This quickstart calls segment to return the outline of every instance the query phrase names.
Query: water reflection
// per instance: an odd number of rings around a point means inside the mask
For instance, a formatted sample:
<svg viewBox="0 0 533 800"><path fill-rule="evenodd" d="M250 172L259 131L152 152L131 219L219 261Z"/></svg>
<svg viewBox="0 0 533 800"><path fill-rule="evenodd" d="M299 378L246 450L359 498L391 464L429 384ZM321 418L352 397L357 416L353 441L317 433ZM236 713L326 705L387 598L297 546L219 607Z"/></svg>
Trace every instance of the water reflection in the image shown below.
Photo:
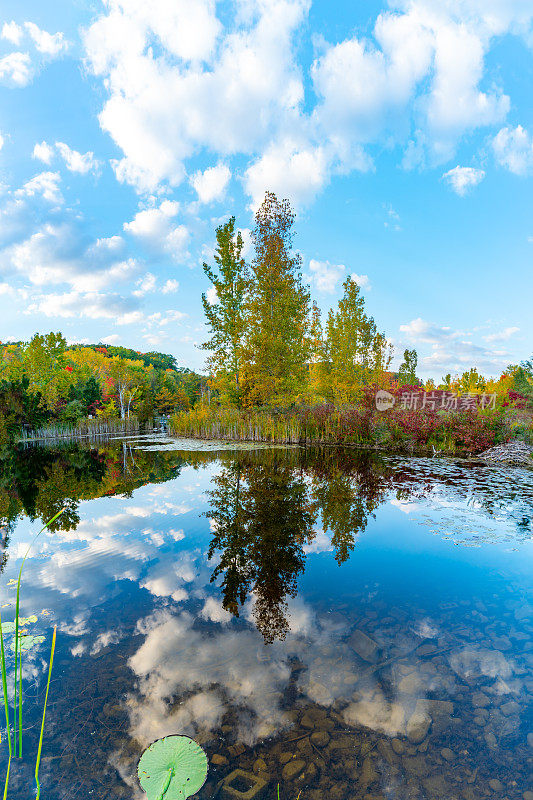
<svg viewBox="0 0 533 800"><path fill-rule="evenodd" d="M6 461L2 474L2 514L10 533L1 602L13 603L13 589L6 584L17 571L29 530L25 517L47 516L54 503L71 502L72 517L40 540L26 567L22 614L38 613L37 632L46 634L55 622L60 628L42 775L49 800L143 796L135 781L135 762L148 742L167 733L188 733L204 743L212 763L201 798L213 798L219 781L237 766L271 781L267 796L274 796L278 780L285 800L324 800L393 800L483 800L496 794L518 800L530 789L533 679L533 611L530 576L521 567L531 555L529 544L533 480L525 470L513 470L513 481L502 470L438 459L388 459L354 450L181 450L136 440L29 453L34 469L24 472L24 452L10 474ZM28 753L37 741L46 654L38 650L27 656ZM29 796L23 768L12 783L12 800ZM451 546L476 542L477 550Z"/></svg>

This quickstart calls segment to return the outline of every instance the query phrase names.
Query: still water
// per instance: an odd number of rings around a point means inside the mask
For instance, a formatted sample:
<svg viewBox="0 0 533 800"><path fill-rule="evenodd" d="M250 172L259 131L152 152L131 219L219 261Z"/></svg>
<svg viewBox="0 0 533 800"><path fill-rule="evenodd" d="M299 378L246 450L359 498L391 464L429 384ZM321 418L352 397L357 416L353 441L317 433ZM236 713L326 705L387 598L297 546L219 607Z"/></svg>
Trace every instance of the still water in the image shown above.
<svg viewBox="0 0 533 800"><path fill-rule="evenodd" d="M253 796L255 779L259 796L288 800L420 799L475 800L486 797L533 800L533 471L438 459L384 457L355 450L238 446L141 437L95 445L21 449L0 460L0 508L4 545L0 586L3 621L14 619L15 579L33 533L65 504L66 514L36 540L24 568L20 615L38 617L27 632L46 639L23 655L24 760L13 764L8 796L14 799L34 797L32 774L38 738L53 625L58 631L40 774L43 798L142 798L135 771L140 753L155 739L175 732L190 735L204 746L211 765L200 798ZM257 777L236 778L232 795L219 782L237 768ZM7 752L5 723L0 747L4 780Z"/></svg>

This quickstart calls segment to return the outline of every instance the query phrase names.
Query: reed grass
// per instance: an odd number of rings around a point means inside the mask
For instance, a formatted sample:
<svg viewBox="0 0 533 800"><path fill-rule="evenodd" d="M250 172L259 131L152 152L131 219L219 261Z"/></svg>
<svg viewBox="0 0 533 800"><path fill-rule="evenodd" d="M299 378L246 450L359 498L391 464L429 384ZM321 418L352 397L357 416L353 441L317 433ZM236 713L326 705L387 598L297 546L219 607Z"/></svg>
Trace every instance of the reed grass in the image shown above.
<svg viewBox="0 0 533 800"><path fill-rule="evenodd" d="M86 438L90 439L105 436L135 433L140 430L140 424L136 415L126 419L90 419L80 420L76 425L62 424L50 425L31 431L21 430L19 441L23 443L36 441L61 440L74 440Z"/></svg>
<svg viewBox="0 0 533 800"><path fill-rule="evenodd" d="M45 524L32 539L23 558L18 577L16 595L14 652L15 652L13 723L13 743L11 739L11 730L9 708L9 700L7 684L7 669L1 618L0 614L0 653L1 659L0 666L8 742L9 756L4 792L4 800L6 800L9 781L11 762L12 756L22 758L22 646L20 642L19 616L20 608L20 591L23 567L32 547L39 535L64 513L65 508L63 508L49 520ZM56 628L54 628L51 657L41 731L36 767L36 775L37 777L44 729L44 722L56 637ZM17 723L17 709L18 711L18 726Z"/></svg>
<svg viewBox="0 0 533 800"><path fill-rule="evenodd" d="M55 648L57 626L54 626L50 659L47 684L44 703L42 720L38 748L35 769L35 778L37 790L36 800L39 800L40 796L39 770L43 739L44 733L45 719L49 689L52 671Z"/></svg>

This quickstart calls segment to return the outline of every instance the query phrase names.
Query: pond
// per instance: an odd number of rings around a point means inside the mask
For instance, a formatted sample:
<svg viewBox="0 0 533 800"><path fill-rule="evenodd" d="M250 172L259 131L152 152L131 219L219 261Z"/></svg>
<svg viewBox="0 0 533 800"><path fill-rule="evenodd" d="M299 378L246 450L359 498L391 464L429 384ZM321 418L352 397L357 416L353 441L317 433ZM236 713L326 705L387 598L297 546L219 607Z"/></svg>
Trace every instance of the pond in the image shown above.
<svg viewBox="0 0 533 800"><path fill-rule="evenodd" d="M24 566L20 616L37 616L26 628L45 639L23 655L24 760L12 763L8 798L33 797L33 776L53 628L57 624L57 642L49 697L40 774L43 798L143 798L136 777L136 763L146 746L163 735L182 733L195 738L209 754L209 774L198 798L253 796L253 778L241 775L227 788L218 783L237 768L257 777L258 796L287 800L419 799L474 800L487 797L533 800L533 471L445 459L387 457L352 449L310 450L137 437L91 445L69 444L59 448L29 446L4 455L0 462L0 511L3 527L1 590L2 620L14 620L15 580L31 536L64 505L67 511L36 541ZM4 780L7 758L5 722L0 747Z"/></svg>

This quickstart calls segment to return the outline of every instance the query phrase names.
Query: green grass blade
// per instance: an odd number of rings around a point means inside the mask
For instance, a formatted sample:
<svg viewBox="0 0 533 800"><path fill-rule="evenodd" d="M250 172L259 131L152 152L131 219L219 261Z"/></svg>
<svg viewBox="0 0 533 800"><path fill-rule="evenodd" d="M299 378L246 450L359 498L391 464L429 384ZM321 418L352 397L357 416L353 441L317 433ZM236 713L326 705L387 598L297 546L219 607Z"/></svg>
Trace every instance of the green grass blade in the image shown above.
<svg viewBox="0 0 533 800"><path fill-rule="evenodd" d="M6 777L4 791L3 800L6 800L7 796L8 786L9 782L10 772L11 759L12 757L10 753L8 761Z"/></svg>
<svg viewBox="0 0 533 800"><path fill-rule="evenodd" d="M35 768L35 779L37 787L37 791L36 800L39 800L40 796L40 786L38 777L40 762L44 732L46 708L52 671L55 648L57 626L54 626L48 677L44 703L42 721L39 742Z"/></svg>
<svg viewBox="0 0 533 800"><path fill-rule="evenodd" d="M56 520L66 509L64 506L58 513L48 520L31 541L24 556L19 572L16 596L15 638L15 675L14 680L15 684L14 695L15 699L14 708L14 733L15 757L17 753L17 681L18 659L19 629L20 586L23 567L29 553L38 536ZM21 697L19 697L19 758L22 752L22 728L21 724L22 720Z"/></svg>
<svg viewBox="0 0 533 800"><path fill-rule="evenodd" d="M1 625L1 613L0 615L0 651L1 659L0 666L1 670L4 705L6 720L6 726L8 742L9 757L4 792L4 800L6 799L9 780L11 759L12 755L12 745L9 714L9 706L7 688L7 677L6 670L5 653L3 635Z"/></svg>
<svg viewBox="0 0 533 800"><path fill-rule="evenodd" d="M19 723L18 727L19 735L19 757L22 757L22 650L21 648L19 658ZM16 714L16 708L15 711Z"/></svg>

